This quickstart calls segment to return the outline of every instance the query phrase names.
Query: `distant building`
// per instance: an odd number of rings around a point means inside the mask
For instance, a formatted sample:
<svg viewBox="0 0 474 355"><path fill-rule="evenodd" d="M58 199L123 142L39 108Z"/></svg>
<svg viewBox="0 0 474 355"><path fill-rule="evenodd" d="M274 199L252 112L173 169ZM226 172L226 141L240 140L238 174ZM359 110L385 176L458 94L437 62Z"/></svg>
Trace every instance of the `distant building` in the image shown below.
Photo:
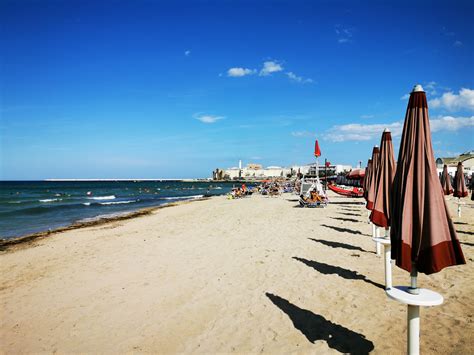
<svg viewBox="0 0 474 355"><path fill-rule="evenodd" d="M298 165L294 165L290 167L270 166L265 168L260 164L251 163L244 167L234 167L226 169L216 169L213 173L213 180L221 180L225 179L230 180L236 180L240 179L253 180L251 179L260 180L270 178L281 178L294 177L298 174L309 175L316 175L316 164ZM350 171L352 167L348 165L331 165L327 167L328 173L335 174L346 171ZM319 166L319 171L321 172L325 170L324 164Z"/></svg>
<svg viewBox="0 0 474 355"><path fill-rule="evenodd" d="M470 151L462 154L456 157L440 157L436 159L436 163L438 172L442 172L444 165L447 165L448 169L448 173L454 176L455 172L456 172L458 163L461 162L463 165L464 172L471 176L474 171L474 151Z"/></svg>

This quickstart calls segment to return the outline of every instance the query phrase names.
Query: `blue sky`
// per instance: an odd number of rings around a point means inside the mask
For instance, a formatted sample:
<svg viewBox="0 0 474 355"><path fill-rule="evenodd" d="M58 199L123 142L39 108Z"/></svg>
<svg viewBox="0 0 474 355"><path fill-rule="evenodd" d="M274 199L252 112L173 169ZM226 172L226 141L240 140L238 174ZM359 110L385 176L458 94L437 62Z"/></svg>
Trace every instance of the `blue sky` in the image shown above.
<svg viewBox="0 0 474 355"><path fill-rule="evenodd" d="M238 161L284 166L311 162L315 137L321 141L322 157L332 162L356 165L359 160L366 162L386 125L392 129L396 151L407 103L405 96L417 82L425 86L429 100L435 155L447 156L474 149L474 31L471 23L474 6L473 1L377 1L371 2L333 1L4 1L0 3L1 40L0 179L87 178L175 178L207 177L214 168L236 166Z"/></svg>

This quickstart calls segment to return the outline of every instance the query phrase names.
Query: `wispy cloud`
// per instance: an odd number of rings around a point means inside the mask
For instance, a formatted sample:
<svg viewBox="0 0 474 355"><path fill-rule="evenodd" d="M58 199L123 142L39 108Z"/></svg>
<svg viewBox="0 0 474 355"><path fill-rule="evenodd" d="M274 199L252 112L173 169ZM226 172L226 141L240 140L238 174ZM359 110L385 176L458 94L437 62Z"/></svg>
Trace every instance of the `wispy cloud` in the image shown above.
<svg viewBox="0 0 474 355"><path fill-rule="evenodd" d="M457 131L466 128L474 128L474 116L468 117L461 117L443 116L439 116L433 119L430 119L430 127L432 132L436 132L445 130L448 131Z"/></svg>
<svg viewBox="0 0 474 355"><path fill-rule="evenodd" d="M251 69L239 67L232 67L234 68L230 68L227 72L227 76L232 77L242 77L247 75L251 75L256 73L256 71L255 69Z"/></svg>
<svg viewBox="0 0 474 355"><path fill-rule="evenodd" d="M438 84L434 81L432 81L423 85L423 87L426 93L430 95L436 95L437 93L437 92L436 88Z"/></svg>
<svg viewBox="0 0 474 355"><path fill-rule="evenodd" d="M336 24L338 25L335 25L335 30L337 37L337 41L342 44L352 42L353 34L354 31L353 28L344 27L344 26L340 24Z"/></svg>
<svg viewBox="0 0 474 355"><path fill-rule="evenodd" d="M363 124L353 123L342 125L337 125L330 128L327 132L323 134L323 138L332 142L355 141L365 141L380 137L385 128L389 128L392 133L392 136L400 136L403 128L402 122L393 122L395 123L383 124L373 124L367 125Z"/></svg>
<svg viewBox="0 0 474 355"><path fill-rule="evenodd" d="M457 40L453 43L454 48L455 47L462 47L463 45L463 43L461 41Z"/></svg>
<svg viewBox="0 0 474 355"><path fill-rule="evenodd" d="M285 74L287 75L289 79L296 82L305 84L306 83L311 83L314 81L310 78L306 78L299 76L298 76L292 72L286 72Z"/></svg>
<svg viewBox="0 0 474 355"><path fill-rule="evenodd" d="M263 68L260 70L259 75L262 76L267 76L277 72L283 71L283 67L280 62L274 61L265 61L263 64Z"/></svg>
<svg viewBox="0 0 474 355"><path fill-rule="evenodd" d="M203 114L197 114L193 115L193 119L194 118L202 122L202 123L211 124L216 122L225 118L224 116L205 115Z"/></svg>
<svg viewBox="0 0 474 355"><path fill-rule="evenodd" d="M457 95L451 91L445 93L440 97L429 101L429 105L433 108L444 108L450 111L454 111L465 110L474 111L474 90L466 88L462 88Z"/></svg>
<svg viewBox="0 0 474 355"><path fill-rule="evenodd" d="M189 50L187 50L184 52L185 56L189 56L191 53L191 51Z"/></svg>
<svg viewBox="0 0 474 355"><path fill-rule="evenodd" d="M410 96L410 94L406 94L401 97L400 96L400 100L408 100Z"/></svg>
<svg viewBox="0 0 474 355"><path fill-rule="evenodd" d="M393 137L397 137L401 136L403 128L403 121L397 121L397 122L378 124L370 124L370 125L354 123L333 126L323 134L323 138L333 142L356 141L366 141L379 138L386 127L391 131ZM440 116L430 120L430 124L431 132L450 131L456 131L468 128L474 128L474 116L468 117Z"/></svg>
<svg viewBox="0 0 474 355"><path fill-rule="evenodd" d="M306 131L294 131L296 132L291 132L291 135L294 137L316 137L316 134L312 132Z"/></svg>
<svg viewBox="0 0 474 355"><path fill-rule="evenodd" d="M369 115L365 114L367 115L361 115L360 118L365 119L375 118L374 117L374 115Z"/></svg>

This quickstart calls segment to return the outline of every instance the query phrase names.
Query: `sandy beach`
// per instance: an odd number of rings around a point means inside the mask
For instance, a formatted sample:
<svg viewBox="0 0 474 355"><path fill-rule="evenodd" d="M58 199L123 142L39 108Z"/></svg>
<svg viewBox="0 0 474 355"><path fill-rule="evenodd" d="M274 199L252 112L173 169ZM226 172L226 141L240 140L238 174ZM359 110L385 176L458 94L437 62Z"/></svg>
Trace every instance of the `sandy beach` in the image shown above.
<svg viewBox="0 0 474 355"><path fill-rule="evenodd" d="M223 196L161 209L136 218L62 232L2 251L0 255L1 285L0 295L1 353L124 353L128 352L179 353L335 353L342 352L388 354L404 353L406 345L406 307L387 298L384 291L383 259L376 256L363 200L340 197L330 194L331 202L325 209L299 209L295 194L272 198L259 196L229 201ZM420 275L419 284L442 294L446 300L443 305L421 310L421 352L427 354L466 354L474 350L474 266L474 203L466 198L462 218L457 218L455 200L450 196L448 203L466 259L467 265L448 268L432 276ZM409 274L394 266L393 271L394 285L408 285Z"/></svg>

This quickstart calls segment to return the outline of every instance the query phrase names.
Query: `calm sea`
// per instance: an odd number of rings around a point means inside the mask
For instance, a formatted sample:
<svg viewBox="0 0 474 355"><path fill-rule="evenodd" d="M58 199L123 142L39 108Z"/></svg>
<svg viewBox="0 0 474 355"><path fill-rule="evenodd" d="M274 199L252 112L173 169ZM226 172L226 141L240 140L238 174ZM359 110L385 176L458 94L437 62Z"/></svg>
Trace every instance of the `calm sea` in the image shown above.
<svg viewBox="0 0 474 355"><path fill-rule="evenodd" d="M194 199L207 195L217 195L227 193L232 187L233 183L195 182L167 181L128 181L60 182L38 181L18 181L14 182L0 181L0 238L11 238L55 228L69 225L73 223L117 215L147 207L156 206L180 200L187 200Z"/></svg>

